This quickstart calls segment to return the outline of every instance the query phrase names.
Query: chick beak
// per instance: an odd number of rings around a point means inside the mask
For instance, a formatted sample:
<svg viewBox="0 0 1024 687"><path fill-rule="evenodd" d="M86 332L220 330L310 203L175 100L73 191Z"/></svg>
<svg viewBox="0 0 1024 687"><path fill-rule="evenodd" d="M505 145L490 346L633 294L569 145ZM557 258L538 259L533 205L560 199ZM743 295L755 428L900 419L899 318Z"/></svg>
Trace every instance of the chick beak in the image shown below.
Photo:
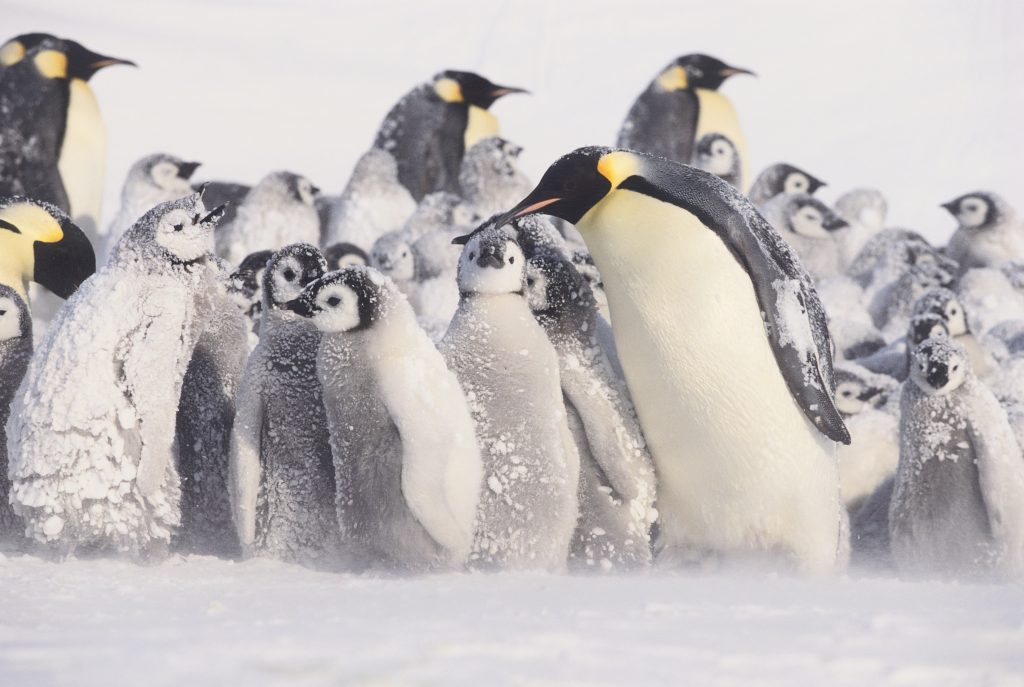
<svg viewBox="0 0 1024 687"><path fill-rule="evenodd" d="M205 225L210 224L214 225L214 229L224 214L228 205L227 201L211 211L199 221L199 224Z"/></svg>
<svg viewBox="0 0 1024 687"><path fill-rule="evenodd" d="M288 310L306 318L313 317L314 311L310 301L302 296L299 297L285 303L284 307Z"/></svg>
<svg viewBox="0 0 1024 687"><path fill-rule="evenodd" d="M184 180L189 180L196 170L203 163L197 162L184 162L178 165L178 177Z"/></svg>

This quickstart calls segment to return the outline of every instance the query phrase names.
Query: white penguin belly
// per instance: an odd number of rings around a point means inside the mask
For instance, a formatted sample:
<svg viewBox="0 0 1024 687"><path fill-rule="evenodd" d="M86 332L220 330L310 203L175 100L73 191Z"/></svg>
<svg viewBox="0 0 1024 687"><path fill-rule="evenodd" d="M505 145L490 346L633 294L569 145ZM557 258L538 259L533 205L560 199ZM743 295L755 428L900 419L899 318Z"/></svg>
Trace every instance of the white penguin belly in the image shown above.
<svg viewBox="0 0 1024 687"><path fill-rule="evenodd" d="M695 217L674 206L635 192L616 190L584 216L580 226L603 277L613 319L615 338L625 375L658 470L662 542L670 547L723 552L759 551L779 547L794 553L803 568L826 570L834 563L838 534L839 498L833 445L810 424L790 394L769 343L750 278L722 241Z"/></svg>
<svg viewBox="0 0 1024 687"><path fill-rule="evenodd" d="M740 157L741 169L741 178L739 188L743 193L747 192L751 181L749 167L749 158L746 141L741 129L736 111L730 101L718 91L698 88L695 92L699 103L699 114L694 141L699 141L705 134L716 133L724 135L732 141Z"/></svg>
<svg viewBox="0 0 1024 687"><path fill-rule="evenodd" d="M94 94L88 83L79 79L71 79L70 84L70 95L66 128L58 163L58 169L69 200L72 218L94 242L98 236L105 172L106 136L98 104Z"/></svg>

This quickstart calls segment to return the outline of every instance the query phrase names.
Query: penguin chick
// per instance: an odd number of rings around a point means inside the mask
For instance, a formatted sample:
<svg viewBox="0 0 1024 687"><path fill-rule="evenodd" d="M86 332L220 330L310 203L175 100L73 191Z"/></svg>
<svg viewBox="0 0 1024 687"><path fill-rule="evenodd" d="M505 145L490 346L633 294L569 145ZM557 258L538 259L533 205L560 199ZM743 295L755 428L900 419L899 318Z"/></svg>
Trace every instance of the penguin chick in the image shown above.
<svg viewBox="0 0 1024 687"><path fill-rule="evenodd" d="M470 565L476 568L522 570L561 570L565 567L578 515L577 491L580 475L579 456L567 423L559 377L559 358L541 326L536 322L525 299L524 255L518 244L503 231L493 227L474 234L464 246L458 268L459 306L440 347L450 369L456 374L471 408L483 461L485 485L482 492Z"/></svg>
<svg viewBox="0 0 1024 687"><path fill-rule="evenodd" d="M892 555L901 574L962 578L991 577L1018 580L1024 572L1024 459L1003 410L991 392L973 376L965 351L950 339L928 339L913 350L910 381L902 388L900 428L901 450L889 515Z"/></svg>
<svg viewBox="0 0 1024 687"><path fill-rule="evenodd" d="M698 140L695 149L695 162L694 166L721 178L732 186L739 188L741 177L741 163L738 151L730 139L719 133L709 133Z"/></svg>
<svg viewBox="0 0 1024 687"><path fill-rule="evenodd" d="M267 263L275 252L268 250L254 252L246 257L231 275L228 293L236 302L246 316L249 323L248 350L252 351L258 342L259 332L260 316L262 309L262 288L263 276Z"/></svg>
<svg viewBox="0 0 1024 687"><path fill-rule="evenodd" d="M331 272L351 266L365 266L369 264L369 257L368 253L358 246L352 243L346 243L342 242L329 245L322 250L327 264L327 271Z"/></svg>
<svg viewBox="0 0 1024 687"><path fill-rule="evenodd" d="M977 335L982 337L994 327L1003 322L1024 319L1024 290L1020 287L1012 265L1008 263L999 268L975 268L964 272L956 282L955 290L967 313L971 331Z"/></svg>
<svg viewBox="0 0 1024 687"><path fill-rule="evenodd" d="M781 194L798 194L802 193L812 195L826 183L803 170L787 163L776 163L763 170L754 181L749 190L748 197L755 206L761 206L774 197Z"/></svg>
<svg viewBox="0 0 1024 687"><path fill-rule="evenodd" d="M806 194L778 194L761 208L765 217L790 245L796 250L804 266L814 279L818 281L833 276L839 272L840 258L840 246L834 233L848 226L846 222L820 201Z"/></svg>
<svg viewBox="0 0 1024 687"><path fill-rule="evenodd" d="M970 359L971 367L977 377L984 379L997 367L996 361L974 336L970 330L968 317L963 306L951 290L939 287L929 290L914 303L911 313L912 319L930 312L942 318L949 333L965 351Z"/></svg>
<svg viewBox="0 0 1024 687"><path fill-rule="evenodd" d="M651 558L650 528L656 517L654 506L656 488L653 464L625 385L614 373L596 338L597 305L585 279L568 259L548 253L529 258L527 269L528 301L535 317L545 330L559 357L559 376L569 423L580 457L580 478L578 492L580 515L573 538L570 560L580 567L606 570L649 565Z"/></svg>
<svg viewBox="0 0 1024 687"><path fill-rule="evenodd" d="M918 233L909 229L886 229L869 239L847 270L847 276L856 281L865 291L865 298L869 302L876 292L896 281L915 264L920 261L929 261L937 263L947 271L955 272L958 268L956 263L943 255Z"/></svg>
<svg viewBox="0 0 1024 687"><path fill-rule="evenodd" d="M27 535L67 555L78 549L127 552L140 558L164 555L171 535L180 522L180 484L173 457L174 421L185 372L201 327L200 312L209 287L210 272L203 263L212 249L212 231L220 217L220 208L206 215L200 194L161 204L146 214L121 238L109 263L70 298L35 354L15 402L10 427L12 505L25 522Z"/></svg>
<svg viewBox="0 0 1024 687"><path fill-rule="evenodd" d="M402 232L408 241L413 242L425 235L440 230L449 231L456 227L466 227L472 223L472 212L463 202L458 195L446 192L436 192L428 195L422 200L402 228Z"/></svg>
<svg viewBox="0 0 1024 687"><path fill-rule="evenodd" d="M908 378L910 369L910 354L914 347L929 338L950 337L945 320L942 316L932 313L924 313L911 319L905 336L896 340L884 348L864 358L854 361L860 366L872 372L889 376L901 382Z"/></svg>
<svg viewBox="0 0 1024 687"><path fill-rule="evenodd" d="M841 269L846 270L869 239L884 229L888 206L884 195L876 189L858 188L845 193L838 198L833 206L837 214L849 223L849 227L842 232L840 236L842 246L841 257Z"/></svg>
<svg viewBox="0 0 1024 687"><path fill-rule="evenodd" d="M12 287L0 284L0 541L12 536L21 536L23 528L10 505L10 480L8 476L8 454L6 426L14 396L28 367L32 352L32 321L25 301Z"/></svg>
<svg viewBox="0 0 1024 687"><path fill-rule="evenodd" d="M518 166L518 160L523 148L500 137L489 137L478 142L466 151L459 173L459 183L461 194L471 213L472 221L479 222L510 207L532 188L532 184Z"/></svg>
<svg viewBox="0 0 1024 687"><path fill-rule="evenodd" d="M434 257L441 246L431 245L438 243L450 245L450 232L435 231L424 235L411 246L405 232L386 235L376 241L370 255L371 265L390 279L408 299L423 327L434 340L439 340L443 335L457 307L459 295L454 280L454 273L444 266L439 270L437 265L431 266L429 273L423 256L418 253L419 248L433 248Z"/></svg>
<svg viewBox="0 0 1024 687"><path fill-rule="evenodd" d="M417 202L434 191L459 192L458 177L464 152L482 139L500 134L497 120L487 111L496 100L508 94L526 92L522 89L498 85L475 73L451 70L446 70L435 75L429 82L419 85L403 97L386 116L376 136L374 146L392 154L397 164L399 181Z"/></svg>
<svg viewBox="0 0 1024 687"><path fill-rule="evenodd" d="M258 555L319 567L333 564L340 536L334 507L335 479L322 389L316 372L316 360L321 334L314 324L286 308L286 304L299 296L303 288L323 275L327 266L321 253L312 244L291 244L276 252L267 264L263 276L260 339L245 368L236 399L236 414L232 431L229 468L229 485L233 517L244 556Z"/></svg>
<svg viewBox="0 0 1024 687"><path fill-rule="evenodd" d="M898 404L895 400L900 386L897 380L886 375L873 373L857 364L845 362L836 365L836 406L843 416L852 438L851 444L837 446L837 453L843 502L851 513L855 513L863 500L873 493L880 483L893 474L897 466L899 453Z"/></svg>
<svg viewBox="0 0 1024 687"><path fill-rule="evenodd" d="M108 227L105 239L104 258L108 255L121 236L138 218L157 205L189 195L192 191L189 179L201 163L195 162L186 162L172 155L160 153L143 157L130 168L122 189L120 210Z"/></svg>
<svg viewBox="0 0 1024 687"><path fill-rule="evenodd" d="M231 266L223 260L212 258L207 265L212 273L206 305L199 314L202 327L184 377L176 421L176 460L182 484L182 521L173 546L183 552L234 558L241 554L236 532L233 526L228 487L228 472L231 434L235 411L235 396L249 353L248 339L250 323L238 299L232 295Z"/></svg>
<svg viewBox="0 0 1024 687"><path fill-rule="evenodd" d="M317 246L320 242L320 220L315 205L315 197L319 190L307 178L288 172L273 172L266 176L248 192L238 209L236 219L217 233L217 254L234 264L239 264L245 256L262 249L278 250L286 245L298 242L306 242Z"/></svg>
<svg viewBox="0 0 1024 687"><path fill-rule="evenodd" d="M416 268L416 260L409 242L403 232L396 232L381 237L374 244L370 252L370 265L393 281L407 298L412 294L414 280L417 275Z"/></svg>
<svg viewBox="0 0 1024 687"><path fill-rule="evenodd" d="M977 267L999 267L1002 263L1012 260L1024 260L1024 229L1015 212L1004 199L991 192L980 191L963 195L941 206L956 218L959 226L950 239L946 249L947 255L959 263L962 272Z"/></svg>
<svg viewBox="0 0 1024 687"><path fill-rule="evenodd" d="M410 193L399 181L396 161L389 152L374 147L359 159L343 192L330 208L328 228L324 238L324 244L345 242L353 244L364 250L369 250L380 236L400 229L416 209L417 204Z"/></svg>
<svg viewBox="0 0 1024 687"><path fill-rule="evenodd" d="M316 365L326 404L337 485L337 514L344 550L363 564L407 571L460 567L469 558L482 482L482 465L469 408L454 374L449 372L441 355L417 324L412 309L392 282L375 270L364 267L351 267L329 274L307 286L300 297L288 304L289 309L310 320L324 333Z"/></svg>
<svg viewBox="0 0 1024 687"><path fill-rule="evenodd" d="M874 323L885 338L890 341L905 331L907 323L911 317L914 303L922 296L933 288L949 288L954 285L955 273L924 256L894 282L876 292L867 307Z"/></svg>

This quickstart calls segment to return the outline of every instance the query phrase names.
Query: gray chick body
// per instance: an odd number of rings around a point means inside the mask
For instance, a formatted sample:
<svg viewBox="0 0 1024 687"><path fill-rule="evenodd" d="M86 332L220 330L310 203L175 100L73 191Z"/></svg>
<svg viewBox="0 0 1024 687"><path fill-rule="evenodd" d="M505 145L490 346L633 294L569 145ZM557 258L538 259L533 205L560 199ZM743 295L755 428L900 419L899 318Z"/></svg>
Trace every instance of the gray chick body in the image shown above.
<svg viewBox="0 0 1024 687"><path fill-rule="evenodd" d="M16 307L16 312L0 312L1 317L18 317L19 329L17 334L0 342L0 540L10 535L21 535L23 527L9 503L10 481L8 474L8 456L6 426L15 394L27 370L32 353L32 320L28 309L24 301L15 290L5 285L0 285L0 298L9 299Z"/></svg>

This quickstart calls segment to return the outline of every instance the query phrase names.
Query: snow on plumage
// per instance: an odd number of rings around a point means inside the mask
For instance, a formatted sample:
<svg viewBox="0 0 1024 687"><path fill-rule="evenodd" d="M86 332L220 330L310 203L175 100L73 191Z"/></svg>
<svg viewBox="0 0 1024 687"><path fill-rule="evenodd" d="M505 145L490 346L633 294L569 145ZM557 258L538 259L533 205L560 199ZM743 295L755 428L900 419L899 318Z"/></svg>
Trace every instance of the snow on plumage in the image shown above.
<svg viewBox="0 0 1024 687"><path fill-rule="evenodd" d="M28 368L33 348L31 315L23 298L10 286L0 284L0 540L10 535L20 534L21 526L9 502L10 484L8 473L8 452L6 426L14 396Z"/></svg>
<svg viewBox="0 0 1024 687"><path fill-rule="evenodd" d="M523 147L499 137L489 137L478 142L466 151L459 171L459 184L462 196L474 221L479 222L514 205L532 189L532 184L518 166L518 159Z"/></svg>

